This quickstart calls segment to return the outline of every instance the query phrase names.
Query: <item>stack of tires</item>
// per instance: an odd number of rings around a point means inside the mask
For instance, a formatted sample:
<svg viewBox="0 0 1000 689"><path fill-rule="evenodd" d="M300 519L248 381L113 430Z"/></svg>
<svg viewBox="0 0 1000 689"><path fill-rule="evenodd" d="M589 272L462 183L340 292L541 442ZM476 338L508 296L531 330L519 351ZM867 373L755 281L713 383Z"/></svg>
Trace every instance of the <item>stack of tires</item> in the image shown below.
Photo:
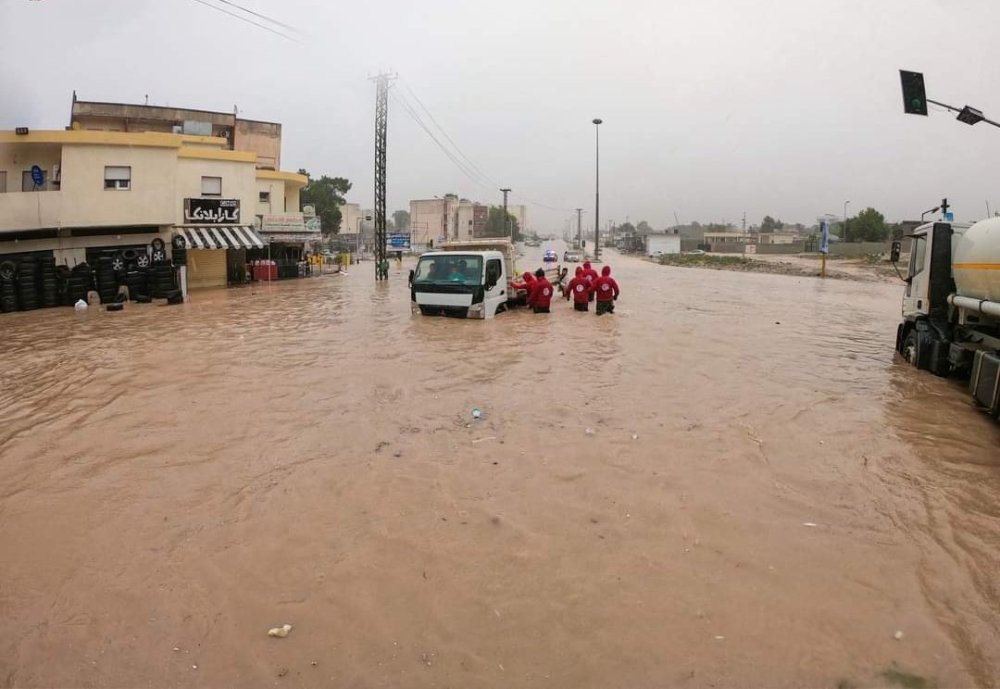
<svg viewBox="0 0 1000 689"><path fill-rule="evenodd" d="M54 256L49 255L39 258L39 267L41 306L45 308L51 308L59 305L59 293L55 260Z"/></svg>
<svg viewBox="0 0 1000 689"><path fill-rule="evenodd" d="M17 308L17 303L15 285L15 279L17 271L17 265L12 261L2 261L0 264L0 312L5 313L14 312Z"/></svg>
<svg viewBox="0 0 1000 689"><path fill-rule="evenodd" d="M18 263L16 280L17 286L18 307L23 311L33 310L39 308L38 279L38 266L34 258L24 258Z"/></svg>
<svg viewBox="0 0 1000 689"><path fill-rule="evenodd" d="M80 300L87 301L87 292L92 288L92 273L88 263L80 263L72 268L66 284L64 305L72 306Z"/></svg>
<svg viewBox="0 0 1000 689"><path fill-rule="evenodd" d="M148 276L148 270L130 266L125 275L125 284L128 288L129 292L129 296L134 302L141 295L149 295Z"/></svg>
<svg viewBox="0 0 1000 689"><path fill-rule="evenodd" d="M158 299L167 297L167 293L175 290L174 269L169 263L158 263L150 269L148 281L149 282L150 296Z"/></svg>
<svg viewBox="0 0 1000 689"><path fill-rule="evenodd" d="M100 300L102 304L114 303L118 289L118 284L113 264L113 259L109 256L100 256L98 260L96 272L97 282L97 290L100 296Z"/></svg>

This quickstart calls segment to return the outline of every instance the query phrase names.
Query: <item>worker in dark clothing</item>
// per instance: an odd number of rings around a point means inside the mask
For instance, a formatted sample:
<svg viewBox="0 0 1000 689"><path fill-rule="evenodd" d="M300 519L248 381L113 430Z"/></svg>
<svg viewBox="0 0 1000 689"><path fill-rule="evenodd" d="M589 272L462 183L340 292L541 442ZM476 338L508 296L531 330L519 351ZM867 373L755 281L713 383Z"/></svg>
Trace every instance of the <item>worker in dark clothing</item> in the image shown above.
<svg viewBox="0 0 1000 689"><path fill-rule="evenodd" d="M554 290L552 285L546 277L543 269L539 268L535 274L536 278L533 284L532 290L529 297L529 302L532 306L534 313L550 313L550 305Z"/></svg>
<svg viewBox="0 0 1000 689"><path fill-rule="evenodd" d="M575 276L568 284L566 295L567 301L572 294L575 310L585 312L589 310L589 302L590 298L593 293L593 286L590 280L584 276L582 267L576 267Z"/></svg>
<svg viewBox="0 0 1000 689"><path fill-rule="evenodd" d="M601 315L605 313L613 313L614 309L614 301L618 298L620 291L618 284L610 275L611 271L610 266L603 266L601 275L594 284L594 290L596 294L596 315Z"/></svg>

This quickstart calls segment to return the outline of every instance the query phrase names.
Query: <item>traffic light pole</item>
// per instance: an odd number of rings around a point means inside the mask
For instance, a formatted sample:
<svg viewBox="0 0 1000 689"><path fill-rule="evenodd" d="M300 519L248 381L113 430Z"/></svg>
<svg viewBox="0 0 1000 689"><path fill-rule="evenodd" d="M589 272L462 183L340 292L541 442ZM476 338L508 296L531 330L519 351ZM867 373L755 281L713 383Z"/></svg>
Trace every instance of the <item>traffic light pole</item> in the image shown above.
<svg viewBox="0 0 1000 689"><path fill-rule="evenodd" d="M958 119L970 125L982 121L1000 128L1000 123L984 117L980 111L969 106L963 108L959 108L927 98L927 102L946 108L950 111L959 113Z"/></svg>

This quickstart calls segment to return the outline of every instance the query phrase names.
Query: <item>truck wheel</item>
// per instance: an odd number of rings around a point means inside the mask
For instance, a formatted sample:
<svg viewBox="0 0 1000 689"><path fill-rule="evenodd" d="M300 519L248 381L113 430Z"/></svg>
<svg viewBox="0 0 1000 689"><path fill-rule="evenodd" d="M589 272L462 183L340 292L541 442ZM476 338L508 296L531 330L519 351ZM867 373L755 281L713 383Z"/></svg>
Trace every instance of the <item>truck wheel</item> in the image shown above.
<svg viewBox="0 0 1000 689"><path fill-rule="evenodd" d="M916 364L916 347L917 341L915 329L911 328L904 339L900 349L900 353L907 362L915 366Z"/></svg>
<svg viewBox="0 0 1000 689"><path fill-rule="evenodd" d="M934 343L930 336L926 333L913 329L908 334L903 346L904 354L908 361L919 370L930 370L934 352Z"/></svg>

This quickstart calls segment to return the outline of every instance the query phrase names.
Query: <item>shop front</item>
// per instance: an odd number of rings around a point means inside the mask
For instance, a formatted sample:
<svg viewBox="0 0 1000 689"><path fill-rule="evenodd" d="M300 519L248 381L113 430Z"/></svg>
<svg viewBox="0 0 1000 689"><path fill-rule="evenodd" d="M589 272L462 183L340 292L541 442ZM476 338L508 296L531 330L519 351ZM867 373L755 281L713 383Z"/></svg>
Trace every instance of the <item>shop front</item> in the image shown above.
<svg viewBox="0 0 1000 689"><path fill-rule="evenodd" d="M246 283L249 279L247 268L249 251L267 251L265 242L252 226L212 226L176 226L175 231L184 241L186 269L185 273L187 289L194 290ZM174 245L176 255L178 245Z"/></svg>
<svg viewBox="0 0 1000 689"><path fill-rule="evenodd" d="M266 214L260 217L260 234L267 239L269 252L267 258L272 263L272 268L278 279L284 279L309 276L313 271L309 259L322 238L318 223L310 223L304 213Z"/></svg>

